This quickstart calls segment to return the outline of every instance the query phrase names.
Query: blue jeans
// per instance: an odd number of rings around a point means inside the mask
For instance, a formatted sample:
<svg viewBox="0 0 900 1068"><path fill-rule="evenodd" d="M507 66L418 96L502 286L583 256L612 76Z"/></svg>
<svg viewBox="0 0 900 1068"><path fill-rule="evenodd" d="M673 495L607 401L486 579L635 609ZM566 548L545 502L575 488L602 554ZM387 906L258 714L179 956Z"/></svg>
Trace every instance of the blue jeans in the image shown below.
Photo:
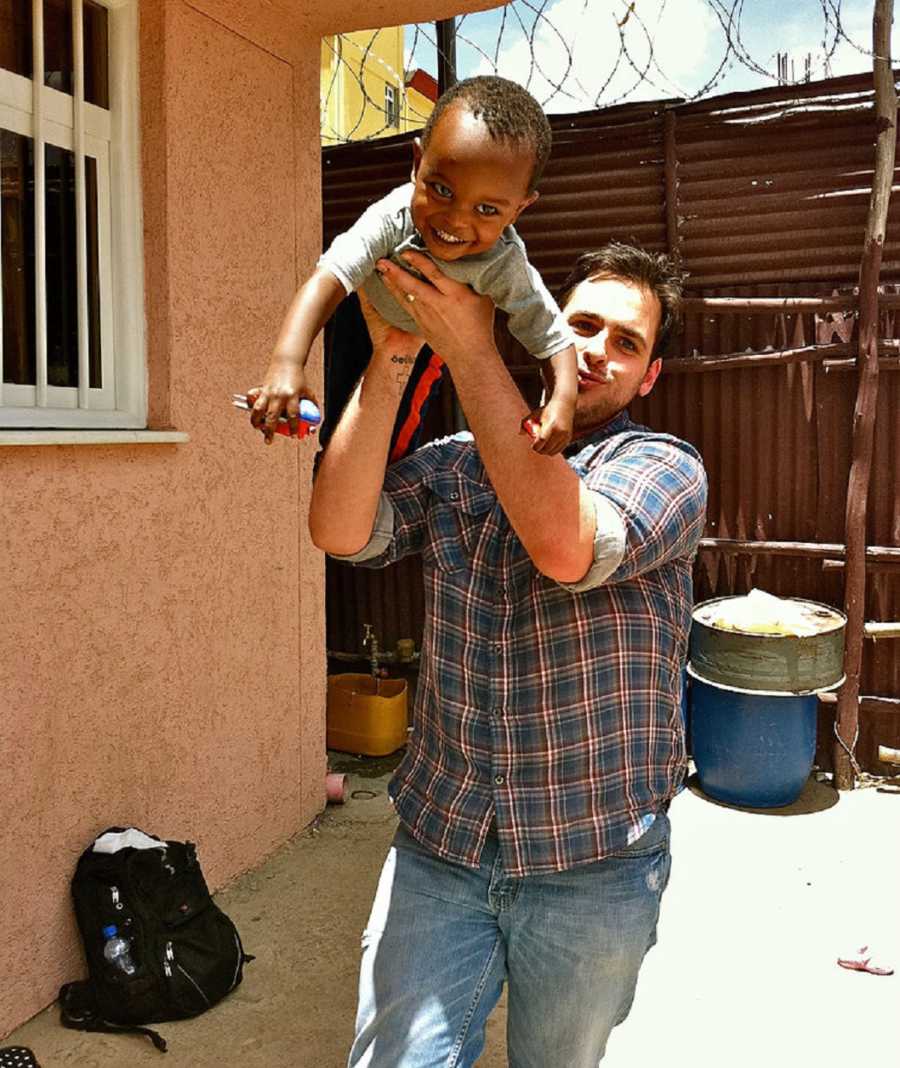
<svg viewBox="0 0 900 1068"><path fill-rule="evenodd" d="M477 871L440 860L399 828L382 871L369 921L364 933L356 1032L348 1063L354 1068L471 1068L483 1049L485 1022L508 982L507 1048L510 1068L597 1068L612 1028L628 1016L643 955L655 943L660 901L670 872L669 818L661 813L647 832L629 848L598 862L559 873L512 879L503 872L496 837L489 837Z"/></svg>

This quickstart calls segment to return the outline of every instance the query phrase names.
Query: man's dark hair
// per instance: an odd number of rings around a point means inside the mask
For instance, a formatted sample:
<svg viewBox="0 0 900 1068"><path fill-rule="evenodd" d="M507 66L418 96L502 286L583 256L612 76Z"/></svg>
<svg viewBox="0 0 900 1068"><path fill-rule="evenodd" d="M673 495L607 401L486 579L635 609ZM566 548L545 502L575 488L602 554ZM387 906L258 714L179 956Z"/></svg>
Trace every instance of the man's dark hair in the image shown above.
<svg viewBox="0 0 900 1068"><path fill-rule="evenodd" d="M496 76L490 75L470 78L457 83L442 94L436 103L421 134L422 148L427 148L430 137L440 117L451 104L461 103L477 118L481 118L493 140L506 142L516 146L523 145L534 151L534 164L528 184L529 193L535 188L550 155L552 136L550 125L539 104L529 92L515 82Z"/></svg>
<svg viewBox="0 0 900 1068"><path fill-rule="evenodd" d="M632 283L651 292L659 301L661 313L659 326L650 359L664 356L680 320L683 283L686 276L675 259L663 253L652 253L638 246L612 241L599 249L585 252L577 260L570 273L558 290L558 303L563 309L578 284L587 279L613 278Z"/></svg>

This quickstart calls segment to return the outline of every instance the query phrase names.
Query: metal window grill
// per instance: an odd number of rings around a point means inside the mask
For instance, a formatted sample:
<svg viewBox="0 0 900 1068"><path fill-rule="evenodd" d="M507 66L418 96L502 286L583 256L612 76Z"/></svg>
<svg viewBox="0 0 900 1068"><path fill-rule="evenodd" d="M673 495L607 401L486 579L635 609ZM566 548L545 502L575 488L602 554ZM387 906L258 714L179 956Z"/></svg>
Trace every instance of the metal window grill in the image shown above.
<svg viewBox="0 0 900 1068"><path fill-rule="evenodd" d="M61 402L54 388L76 387L78 409L89 408L93 390L107 384L101 359L98 248L98 160L91 152L91 136L104 121L98 109L109 109L106 9L88 0L69 0L64 4L31 0L0 20L3 42L0 52L0 103L5 104L0 142L0 175L5 209L0 220L0 276L9 271L0 312L0 387L8 396L21 386L34 391L33 407L50 409ZM72 102L61 102L46 90L66 95ZM93 108L93 127L87 123L88 108Z"/></svg>

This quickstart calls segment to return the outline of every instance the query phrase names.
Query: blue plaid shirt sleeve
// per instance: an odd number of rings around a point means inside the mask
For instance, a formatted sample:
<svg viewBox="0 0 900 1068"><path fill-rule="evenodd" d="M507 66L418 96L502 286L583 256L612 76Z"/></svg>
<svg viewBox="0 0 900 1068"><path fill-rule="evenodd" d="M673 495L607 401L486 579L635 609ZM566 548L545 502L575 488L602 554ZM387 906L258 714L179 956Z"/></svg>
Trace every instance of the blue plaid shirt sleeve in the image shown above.
<svg viewBox="0 0 900 1068"><path fill-rule="evenodd" d="M660 437L651 439L644 438L623 443L615 452L587 474L586 481L590 488L600 493L618 509L625 524L626 542L623 560L606 580L610 584L623 581L653 570L672 560L693 557L704 529L707 494L707 481L702 462L694 450L680 442Z"/></svg>

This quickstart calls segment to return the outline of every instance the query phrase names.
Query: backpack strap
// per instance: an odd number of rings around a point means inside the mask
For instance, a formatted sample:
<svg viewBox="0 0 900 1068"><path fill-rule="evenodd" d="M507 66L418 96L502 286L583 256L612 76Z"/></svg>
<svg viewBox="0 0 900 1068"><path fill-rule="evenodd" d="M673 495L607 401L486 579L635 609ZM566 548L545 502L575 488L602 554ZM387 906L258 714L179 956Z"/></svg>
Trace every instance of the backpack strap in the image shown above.
<svg viewBox="0 0 900 1068"><path fill-rule="evenodd" d="M116 1033L133 1033L147 1036L160 1052L167 1053L167 1043L156 1031L142 1026L112 1023L103 1019L98 1013L94 993L89 983L84 981L66 983L60 990L59 997L61 1023L66 1027L89 1032Z"/></svg>

